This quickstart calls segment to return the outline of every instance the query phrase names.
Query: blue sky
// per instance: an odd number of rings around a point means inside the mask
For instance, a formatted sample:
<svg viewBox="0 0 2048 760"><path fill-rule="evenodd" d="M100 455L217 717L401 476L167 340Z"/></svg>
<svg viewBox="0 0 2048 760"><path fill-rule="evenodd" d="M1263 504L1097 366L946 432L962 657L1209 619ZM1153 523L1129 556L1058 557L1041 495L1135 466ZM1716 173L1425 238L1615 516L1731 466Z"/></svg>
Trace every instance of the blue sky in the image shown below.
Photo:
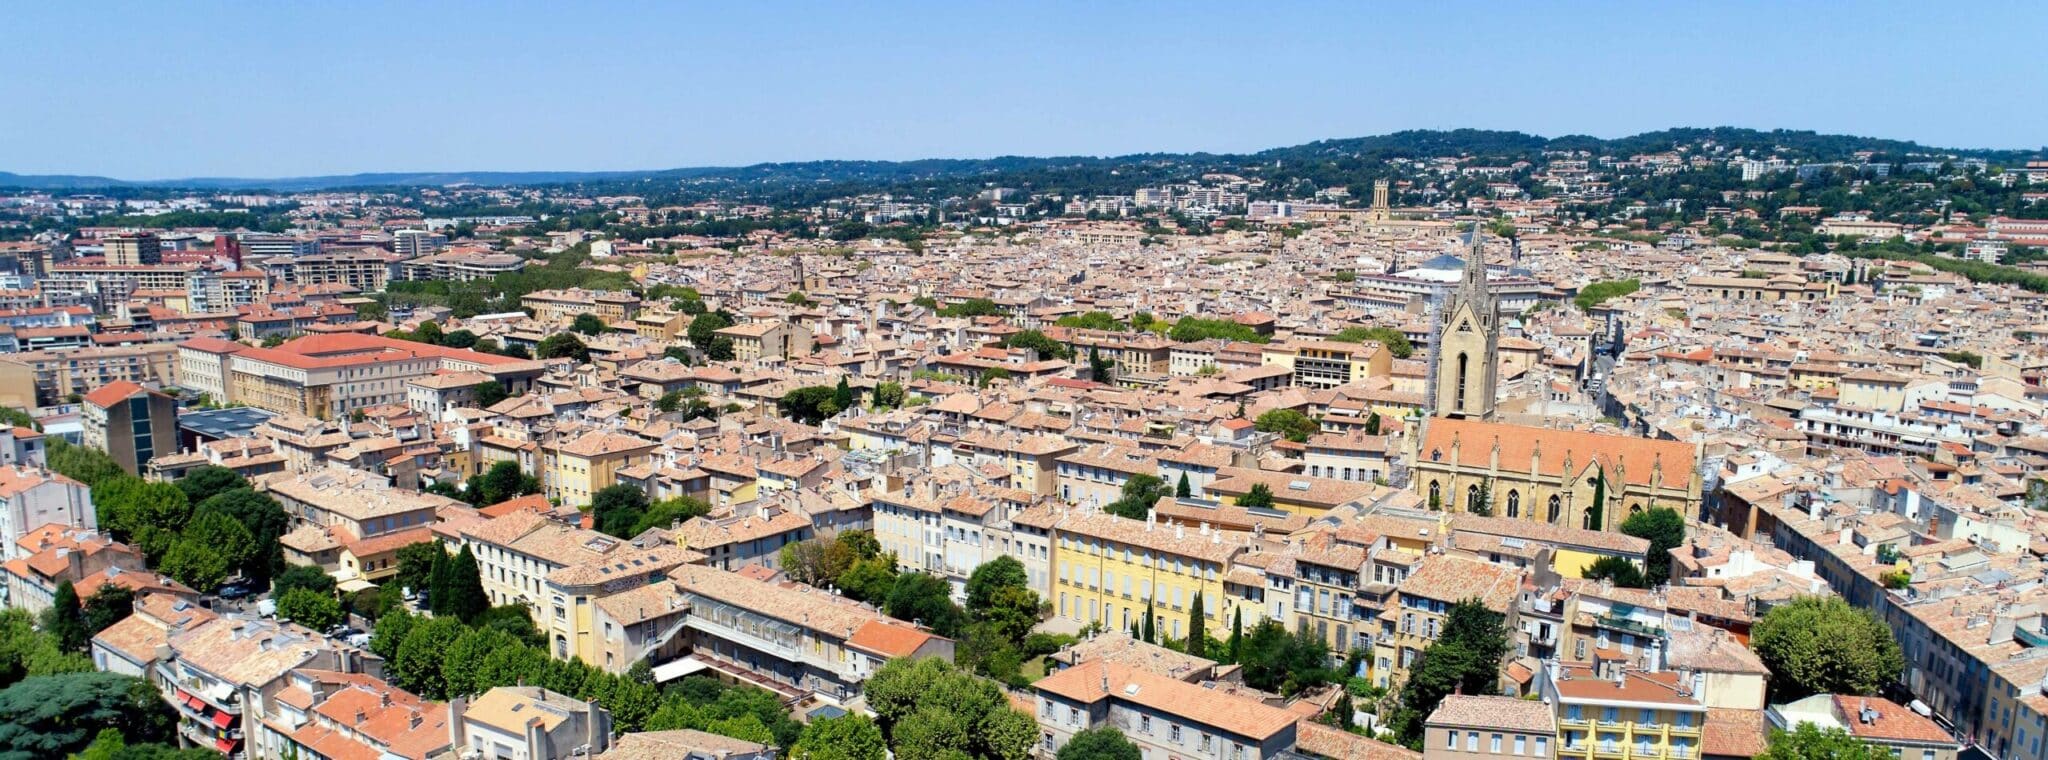
<svg viewBox="0 0 2048 760"><path fill-rule="evenodd" d="M1239 2L582 3L10 3L0 28L0 171L91 174L137 179L201 176L285 176L366 171L643 169L830 158L885 159L1186 151L1231 152L1413 128L1475 127L1612 137L1672 126L1783 127L1899 138L1955 147L2037 147L2048 143L2048 62L2037 51L2048 3L1309 3Z"/></svg>

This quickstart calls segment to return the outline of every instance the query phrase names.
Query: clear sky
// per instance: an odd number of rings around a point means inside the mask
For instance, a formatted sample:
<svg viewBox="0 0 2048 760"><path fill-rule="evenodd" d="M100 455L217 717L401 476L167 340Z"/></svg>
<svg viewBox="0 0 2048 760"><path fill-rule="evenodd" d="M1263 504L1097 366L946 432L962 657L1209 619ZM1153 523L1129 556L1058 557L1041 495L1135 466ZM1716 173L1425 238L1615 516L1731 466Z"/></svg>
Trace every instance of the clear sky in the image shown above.
<svg viewBox="0 0 2048 760"><path fill-rule="evenodd" d="M1241 151L1414 128L1474 127L1613 137L1673 126L1783 127L1906 139L1953 147L2038 147L2048 143L2048 60L2039 49L2048 3L1430 2L929 2L510 3L420 2L18 2L0 13L0 170L149 179L198 176L268 177L375 171L650 169L792 160Z"/></svg>

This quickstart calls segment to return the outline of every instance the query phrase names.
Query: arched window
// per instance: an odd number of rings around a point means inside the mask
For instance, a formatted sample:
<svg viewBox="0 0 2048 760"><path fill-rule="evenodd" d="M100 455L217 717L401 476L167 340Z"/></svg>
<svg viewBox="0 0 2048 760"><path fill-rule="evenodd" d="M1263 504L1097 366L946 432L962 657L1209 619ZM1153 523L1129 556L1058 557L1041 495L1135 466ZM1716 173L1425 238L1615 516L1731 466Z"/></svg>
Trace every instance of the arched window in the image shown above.
<svg viewBox="0 0 2048 760"><path fill-rule="evenodd" d="M1507 494L1506 505L1506 515L1511 518L1517 518L1521 516L1519 503L1520 501L1519 492L1516 490L1512 490Z"/></svg>
<svg viewBox="0 0 2048 760"><path fill-rule="evenodd" d="M1559 522L1561 515L1561 500L1560 496L1554 494L1549 497L1548 501L1547 522L1554 524Z"/></svg>
<svg viewBox="0 0 2048 760"><path fill-rule="evenodd" d="M1464 353L1460 353L1457 358L1454 379L1454 395L1453 410L1462 411L1466 408L1466 401L1468 374L1467 375L1468 355Z"/></svg>
<svg viewBox="0 0 2048 760"><path fill-rule="evenodd" d="M1441 492L1440 483L1434 480L1429 483L1429 504L1432 509L1440 509L1441 501Z"/></svg>
<svg viewBox="0 0 2048 760"><path fill-rule="evenodd" d="M1643 513L1643 507L1639 502L1630 506L1629 511L1631 516Z"/></svg>
<svg viewBox="0 0 2048 760"><path fill-rule="evenodd" d="M1479 490L1476 485L1468 486L1468 490L1466 508L1468 512L1477 512L1479 508L1480 496Z"/></svg>

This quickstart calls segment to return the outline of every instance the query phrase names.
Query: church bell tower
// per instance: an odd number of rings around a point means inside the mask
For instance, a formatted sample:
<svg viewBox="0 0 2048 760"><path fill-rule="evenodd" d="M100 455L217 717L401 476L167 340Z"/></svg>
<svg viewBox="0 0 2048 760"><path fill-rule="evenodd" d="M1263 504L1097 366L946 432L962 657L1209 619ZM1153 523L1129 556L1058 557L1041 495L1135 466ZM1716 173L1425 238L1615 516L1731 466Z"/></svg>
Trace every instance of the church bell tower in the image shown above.
<svg viewBox="0 0 2048 760"><path fill-rule="evenodd" d="M1432 355L1433 412L1436 416L1488 419L1494 417L1498 376L1499 315L1497 303L1488 283L1479 221L1474 222L1460 282L1439 312L1440 329Z"/></svg>

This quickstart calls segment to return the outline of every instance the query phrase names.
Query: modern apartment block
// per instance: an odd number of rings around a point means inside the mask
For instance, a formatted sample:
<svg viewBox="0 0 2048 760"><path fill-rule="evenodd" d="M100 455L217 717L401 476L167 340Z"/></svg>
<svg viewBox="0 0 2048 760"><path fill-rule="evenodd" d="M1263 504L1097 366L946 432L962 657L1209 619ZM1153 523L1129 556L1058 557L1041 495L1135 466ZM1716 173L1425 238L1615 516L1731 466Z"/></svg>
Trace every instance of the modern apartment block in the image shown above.
<svg viewBox="0 0 2048 760"><path fill-rule="evenodd" d="M87 447L104 451L129 474L141 474L154 456L177 453L177 402L169 396L126 381L115 381L85 395L83 399L83 442Z"/></svg>

